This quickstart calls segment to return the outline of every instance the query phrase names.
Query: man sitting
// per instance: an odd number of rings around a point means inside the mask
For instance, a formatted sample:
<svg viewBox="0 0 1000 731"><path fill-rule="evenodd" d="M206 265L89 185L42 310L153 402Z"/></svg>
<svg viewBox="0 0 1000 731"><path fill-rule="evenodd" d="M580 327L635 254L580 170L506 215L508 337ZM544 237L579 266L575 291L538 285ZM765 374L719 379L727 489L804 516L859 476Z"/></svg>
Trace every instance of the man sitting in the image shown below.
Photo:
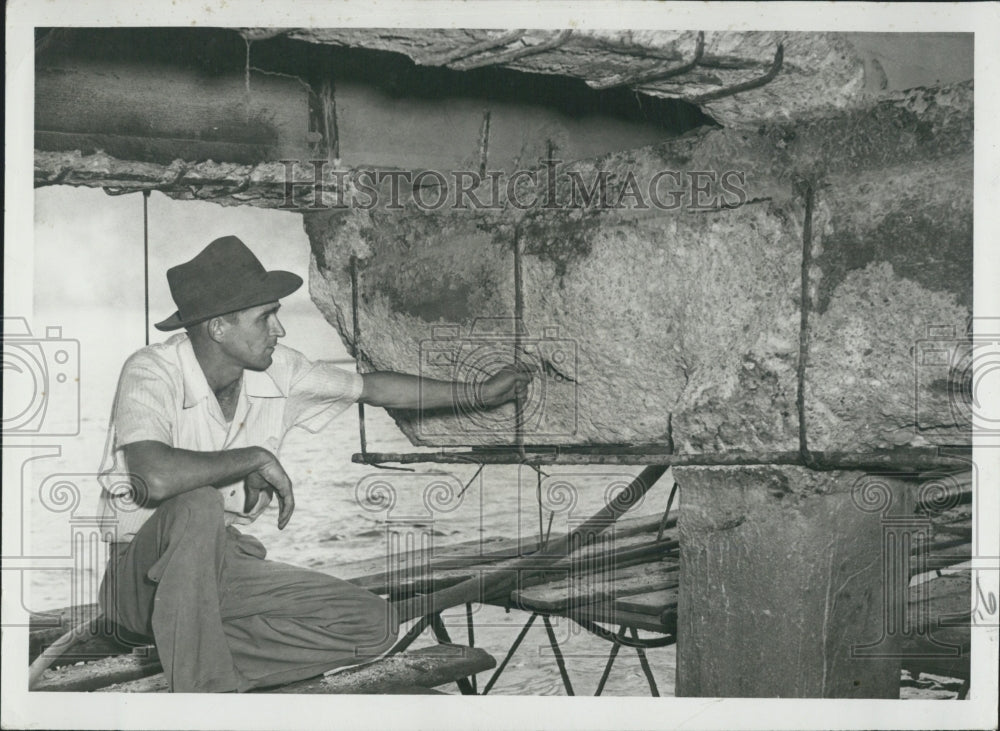
<svg viewBox="0 0 1000 731"><path fill-rule="evenodd" d="M101 474L128 473L129 480L113 484L105 478L102 496L102 531L113 546L100 597L105 615L132 632L153 635L171 690L180 692L237 691L288 683L379 656L393 646L399 625L389 604L380 597L334 577L266 559L266 550L258 540L235 529L256 519L275 496L279 504L278 528L287 526L295 507L292 485L276 454L285 434L293 425L317 431L355 402L400 409L454 407L455 384L391 372L356 374L323 362L313 362L277 342L285 333L278 319L279 300L297 290L303 279L287 271L267 271L242 241L231 235L214 241L190 261L171 268L166 275L178 311L155 327L165 331L187 329L163 343L140 349L127 360L119 380ZM482 405L495 406L511 400L530 380L531 374L504 368L482 385Z"/></svg>

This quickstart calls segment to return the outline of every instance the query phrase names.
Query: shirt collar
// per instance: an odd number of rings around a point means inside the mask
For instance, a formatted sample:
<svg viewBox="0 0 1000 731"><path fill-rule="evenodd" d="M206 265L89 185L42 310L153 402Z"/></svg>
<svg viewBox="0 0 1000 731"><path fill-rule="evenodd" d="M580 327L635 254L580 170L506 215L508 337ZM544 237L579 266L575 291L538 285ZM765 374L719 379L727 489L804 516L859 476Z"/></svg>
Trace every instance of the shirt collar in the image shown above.
<svg viewBox="0 0 1000 731"><path fill-rule="evenodd" d="M186 335L178 345L178 355L183 379L184 393L184 408L190 408L213 395L203 371L194 353L192 344ZM256 371L244 370L242 389L248 397L284 397L285 395L268 371Z"/></svg>
<svg viewBox="0 0 1000 731"><path fill-rule="evenodd" d="M264 371L258 371L244 370L243 377L243 386L248 397L262 397L267 398L284 397L285 393L281 389L268 370Z"/></svg>

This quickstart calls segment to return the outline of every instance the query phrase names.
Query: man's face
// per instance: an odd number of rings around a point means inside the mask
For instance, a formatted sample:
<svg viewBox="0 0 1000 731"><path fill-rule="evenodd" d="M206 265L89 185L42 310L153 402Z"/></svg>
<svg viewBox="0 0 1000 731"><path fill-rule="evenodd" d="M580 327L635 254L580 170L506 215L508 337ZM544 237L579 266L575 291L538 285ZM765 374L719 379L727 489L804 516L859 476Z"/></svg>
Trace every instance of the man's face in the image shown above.
<svg viewBox="0 0 1000 731"><path fill-rule="evenodd" d="M228 326L220 343L224 351L244 368L252 370L265 370L271 365L273 352L279 338L286 334L276 314L280 306L276 301L236 312L226 318Z"/></svg>

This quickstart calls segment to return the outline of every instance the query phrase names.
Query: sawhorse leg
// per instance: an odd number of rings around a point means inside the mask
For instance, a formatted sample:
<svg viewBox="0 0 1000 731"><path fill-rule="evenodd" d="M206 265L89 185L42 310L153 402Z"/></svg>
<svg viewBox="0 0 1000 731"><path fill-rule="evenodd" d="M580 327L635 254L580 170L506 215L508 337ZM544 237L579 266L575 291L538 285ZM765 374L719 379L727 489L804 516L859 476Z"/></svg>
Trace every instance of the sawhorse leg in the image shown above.
<svg viewBox="0 0 1000 731"><path fill-rule="evenodd" d="M609 657L599 682L597 689L595 693L595 697L601 695L613 665L621 646L618 642L613 642ZM626 629L625 625L621 625L617 635L623 637Z"/></svg>
<svg viewBox="0 0 1000 731"><path fill-rule="evenodd" d="M439 642L447 644L452 644L451 639L449 635L439 612L431 616L430 622L433 631ZM468 678L459 678L456 682L462 695L477 695L476 691L472 684Z"/></svg>
<svg viewBox="0 0 1000 731"><path fill-rule="evenodd" d="M482 695L486 695L494 685L523 640L538 615L537 613L532 613L528 620L515 640L504 659L489 680L484 688Z"/></svg>

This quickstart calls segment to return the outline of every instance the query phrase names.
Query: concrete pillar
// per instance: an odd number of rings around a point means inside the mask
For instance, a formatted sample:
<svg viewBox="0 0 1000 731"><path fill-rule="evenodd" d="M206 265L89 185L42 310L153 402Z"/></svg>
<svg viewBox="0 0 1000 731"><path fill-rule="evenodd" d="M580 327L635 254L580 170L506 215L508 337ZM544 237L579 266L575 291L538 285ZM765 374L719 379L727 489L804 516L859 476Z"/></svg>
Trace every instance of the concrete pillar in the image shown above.
<svg viewBox="0 0 1000 731"><path fill-rule="evenodd" d="M877 698L898 698L900 671L896 626L892 620L898 607L895 597L905 598L907 550L894 555L893 517L913 512L904 483L896 479L855 472L818 472L796 466L679 468L674 471L681 489L683 508L679 524L681 547L681 595L679 605L677 696ZM885 560L883 546L891 547Z"/></svg>

